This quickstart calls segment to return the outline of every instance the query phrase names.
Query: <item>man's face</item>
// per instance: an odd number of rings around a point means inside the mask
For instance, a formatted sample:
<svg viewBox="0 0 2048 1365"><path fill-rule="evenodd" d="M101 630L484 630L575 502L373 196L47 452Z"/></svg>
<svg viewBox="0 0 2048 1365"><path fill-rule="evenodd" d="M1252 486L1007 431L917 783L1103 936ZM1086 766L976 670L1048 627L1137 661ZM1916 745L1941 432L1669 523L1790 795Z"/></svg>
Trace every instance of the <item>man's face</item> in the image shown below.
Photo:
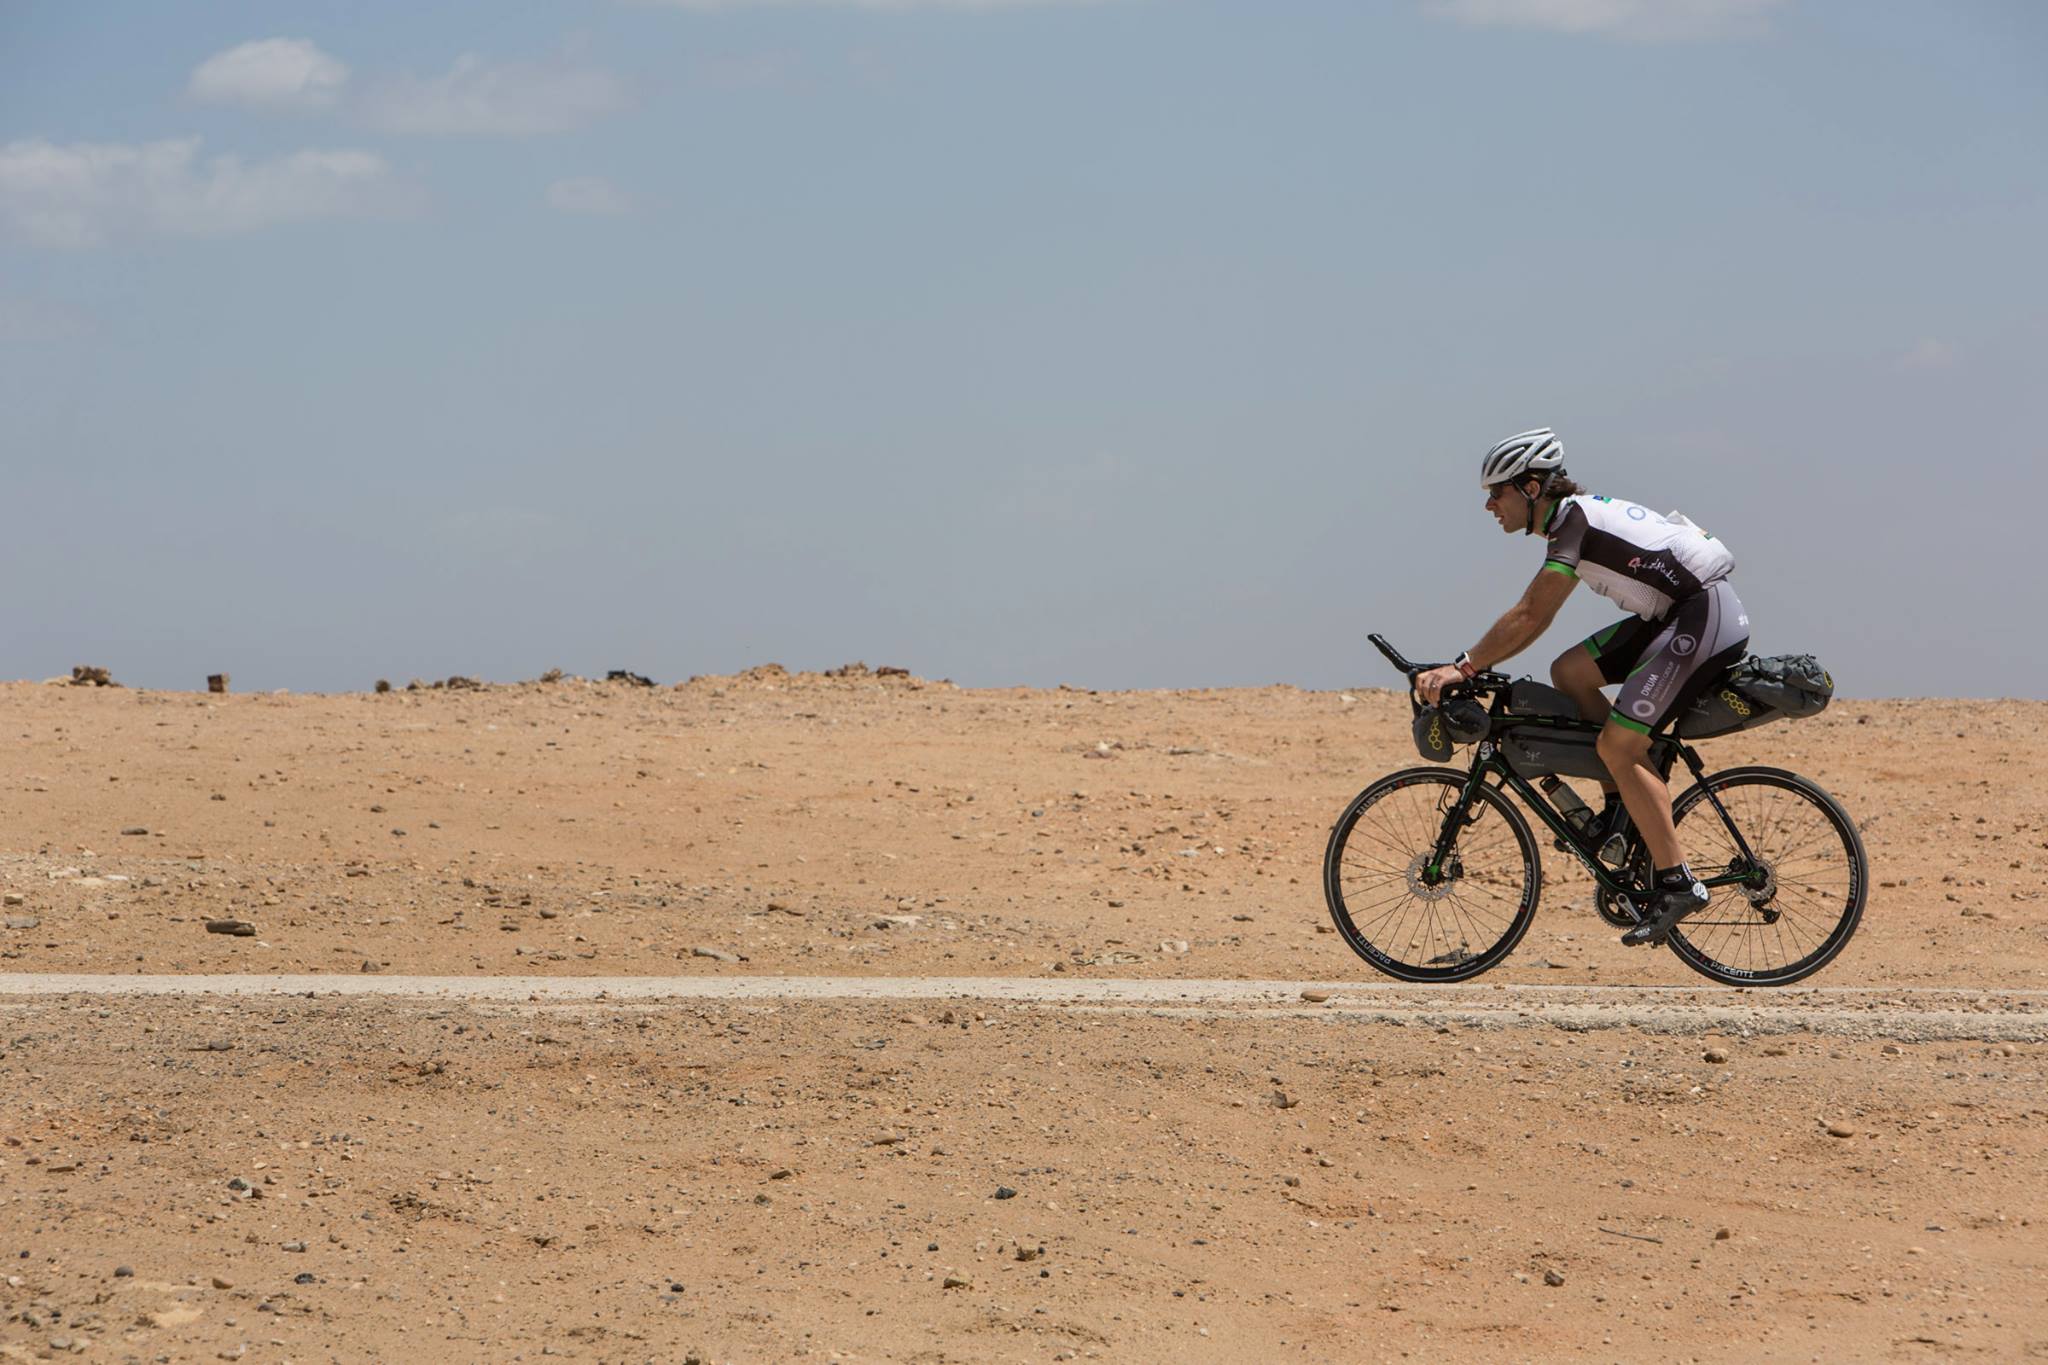
<svg viewBox="0 0 2048 1365"><path fill-rule="evenodd" d="M1492 486L1487 492L1486 507L1499 523L1505 533L1519 533L1527 528L1533 509L1512 481Z"/></svg>

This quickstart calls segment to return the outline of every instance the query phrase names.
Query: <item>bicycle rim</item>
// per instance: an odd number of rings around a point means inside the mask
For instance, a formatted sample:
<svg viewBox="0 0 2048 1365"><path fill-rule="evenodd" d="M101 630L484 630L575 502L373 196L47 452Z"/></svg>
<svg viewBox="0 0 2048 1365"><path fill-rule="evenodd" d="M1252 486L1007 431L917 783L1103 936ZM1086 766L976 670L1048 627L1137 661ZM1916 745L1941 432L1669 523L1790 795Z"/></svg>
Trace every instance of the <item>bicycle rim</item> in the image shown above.
<svg viewBox="0 0 2048 1365"><path fill-rule="evenodd" d="M1730 885L1713 888L1711 904L1682 922L1668 942L1673 952L1693 970L1724 984L1766 986L1790 984L1822 968L1843 949L1859 921L1867 892L1867 861L1860 837L1845 811L1823 789L1794 774L1770 768L1743 768L1712 775L1683 795L1674 811L1693 871L1702 878L1738 870L1741 852L1706 794L1710 788L1727 809L1762 868L1767 881L1759 889Z"/></svg>
<svg viewBox="0 0 2048 1365"><path fill-rule="evenodd" d="M1445 982L1475 977L1510 953L1531 922L1539 894L1540 872L1537 851L1525 820L1496 791L1482 787L1438 883L1432 885L1426 869L1443 825L1464 784L1463 775L1432 769L1412 769L1392 774L1367 788L1352 802L1334 828L1325 861L1325 894L1336 928L1352 949L1377 969L1402 980Z"/></svg>

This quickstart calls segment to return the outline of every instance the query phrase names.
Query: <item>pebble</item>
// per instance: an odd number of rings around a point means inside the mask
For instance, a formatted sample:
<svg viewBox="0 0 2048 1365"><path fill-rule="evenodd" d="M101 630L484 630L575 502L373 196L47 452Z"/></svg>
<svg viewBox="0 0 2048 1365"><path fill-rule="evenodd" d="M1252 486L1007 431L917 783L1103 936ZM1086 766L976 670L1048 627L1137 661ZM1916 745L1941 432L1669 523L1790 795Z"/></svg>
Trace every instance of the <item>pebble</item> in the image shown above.
<svg viewBox="0 0 2048 1365"><path fill-rule="evenodd" d="M738 955L718 949L702 946L696 946L691 949L692 956L711 959L722 963L735 964L742 960Z"/></svg>
<svg viewBox="0 0 2048 1365"><path fill-rule="evenodd" d="M1177 955L1182 955L1190 952L1190 943L1184 939L1162 940L1158 947L1160 952Z"/></svg>
<svg viewBox="0 0 2048 1365"><path fill-rule="evenodd" d="M256 926L251 922L235 919L212 919L205 922L206 933L236 936L254 936L257 932Z"/></svg>
<svg viewBox="0 0 2048 1365"><path fill-rule="evenodd" d="M1544 1273L1544 1281L1546 1285L1553 1287L1561 1287L1565 1282L1565 1277L1558 1271L1554 1269L1546 1269Z"/></svg>
<svg viewBox="0 0 2048 1365"><path fill-rule="evenodd" d="M39 926L39 918L34 916L7 916L5 920L5 928L22 930L33 929Z"/></svg>
<svg viewBox="0 0 2048 1365"><path fill-rule="evenodd" d="M113 1273L116 1278L129 1278L134 1276L134 1270L131 1266L121 1265L116 1267Z"/></svg>
<svg viewBox="0 0 2048 1365"><path fill-rule="evenodd" d="M955 1289L962 1289L971 1287L970 1282L963 1278L956 1276L946 1276L943 1282L943 1288L948 1290Z"/></svg>
<svg viewBox="0 0 2048 1365"><path fill-rule="evenodd" d="M1296 1107L1299 1103L1299 1099L1283 1090L1275 1090L1272 1095L1271 1102L1274 1107L1284 1110Z"/></svg>
<svg viewBox="0 0 2048 1365"><path fill-rule="evenodd" d="M233 1281L223 1276L216 1275L211 1278L212 1287L218 1290L228 1290L234 1287Z"/></svg>
<svg viewBox="0 0 2048 1365"><path fill-rule="evenodd" d="M1849 1138L1855 1136L1856 1130L1845 1123L1833 1122L1826 1126L1827 1135L1837 1138Z"/></svg>
<svg viewBox="0 0 2048 1365"><path fill-rule="evenodd" d="M1703 1060L1710 1064L1726 1064L1729 1060L1729 1056L1726 1051L1716 1048L1710 1048L1703 1052Z"/></svg>
<svg viewBox="0 0 2048 1365"><path fill-rule="evenodd" d="M1714 1235L1714 1240L1719 1241L1723 1241L1731 1239L1732 1235L1732 1230L1726 1227L1722 1227L1717 1230Z"/></svg>
<svg viewBox="0 0 2048 1365"><path fill-rule="evenodd" d="M20 906L25 904L25 895L11 892L4 895L4 905L9 906Z"/></svg>
<svg viewBox="0 0 2048 1365"><path fill-rule="evenodd" d="M286 1252L301 1253L307 1252L307 1244L301 1240L282 1242L281 1249Z"/></svg>
<svg viewBox="0 0 2048 1365"><path fill-rule="evenodd" d="M120 832L122 836L147 836L149 832L148 828L141 826L132 826L128 827L124 827Z"/></svg>
<svg viewBox="0 0 2048 1365"><path fill-rule="evenodd" d="M1005 1185L998 1187L994 1193L993 1197L1000 1200L1006 1200L1016 1197L1018 1191Z"/></svg>
<svg viewBox="0 0 2048 1365"><path fill-rule="evenodd" d="M1331 998L1331 994L1328 990L1306 989L1299 994L1302 1000L1312 1003L1321 1003L1327 1001Z"/></svg>
<svg viewBox="0 0 2048 1365"><path fill-rule="evenodd" d="M300 1285L309 1285L316 1282L316 1277L310 1272L301 1272L294 1277L294 1283Z"/></svg>

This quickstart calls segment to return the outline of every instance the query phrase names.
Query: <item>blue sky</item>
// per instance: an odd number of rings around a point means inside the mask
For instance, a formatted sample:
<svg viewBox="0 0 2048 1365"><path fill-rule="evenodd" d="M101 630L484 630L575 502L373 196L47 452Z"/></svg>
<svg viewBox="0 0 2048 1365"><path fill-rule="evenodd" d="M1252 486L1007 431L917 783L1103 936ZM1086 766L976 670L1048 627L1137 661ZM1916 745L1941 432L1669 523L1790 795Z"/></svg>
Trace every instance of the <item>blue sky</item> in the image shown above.
<svg viewBox="0 0 2048 1365"><path fill-rule="evenodd" d="M0 554L10 593L0 676L43 677L92 661L137 684L188 687L225 668L241 687L328 690L459 672L503 679L627 666L660 677L865 659L978 685L1387 684L1367 630L1439 657L1473 643L1541 559L1482 513L1475 469L1492 440L1540 423L1560 429L1573 473L1598 490L1682 510L1733 546L1759 649L1817 651L1852 695L2048 695L2048 646L2033 628L2048 344L2048 12L2029 4L1876 5L1783 0L1431 0L1384 4L1178 0L724 0L720 3L66 5L0 6L0 452L13 514ZM1618 613L1581 591L1526 668Z"/></svg>

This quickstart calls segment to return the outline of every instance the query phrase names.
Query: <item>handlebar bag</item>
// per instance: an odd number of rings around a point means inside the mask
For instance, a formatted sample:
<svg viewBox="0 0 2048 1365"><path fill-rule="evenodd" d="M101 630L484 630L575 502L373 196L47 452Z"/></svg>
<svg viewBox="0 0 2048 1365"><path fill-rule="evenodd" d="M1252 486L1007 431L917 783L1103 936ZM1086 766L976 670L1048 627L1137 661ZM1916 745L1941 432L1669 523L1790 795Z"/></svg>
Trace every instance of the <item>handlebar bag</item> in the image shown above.
<svg viewBox="0 0 2048 1365"><path fill-rule="evenodd" d="M1450 729L1440 706L1424 706L1416 712L1413 722L1413 734L1416 748L1424 759L1434 762L1448 762L1452 756L1453 741Z"/></svg>

